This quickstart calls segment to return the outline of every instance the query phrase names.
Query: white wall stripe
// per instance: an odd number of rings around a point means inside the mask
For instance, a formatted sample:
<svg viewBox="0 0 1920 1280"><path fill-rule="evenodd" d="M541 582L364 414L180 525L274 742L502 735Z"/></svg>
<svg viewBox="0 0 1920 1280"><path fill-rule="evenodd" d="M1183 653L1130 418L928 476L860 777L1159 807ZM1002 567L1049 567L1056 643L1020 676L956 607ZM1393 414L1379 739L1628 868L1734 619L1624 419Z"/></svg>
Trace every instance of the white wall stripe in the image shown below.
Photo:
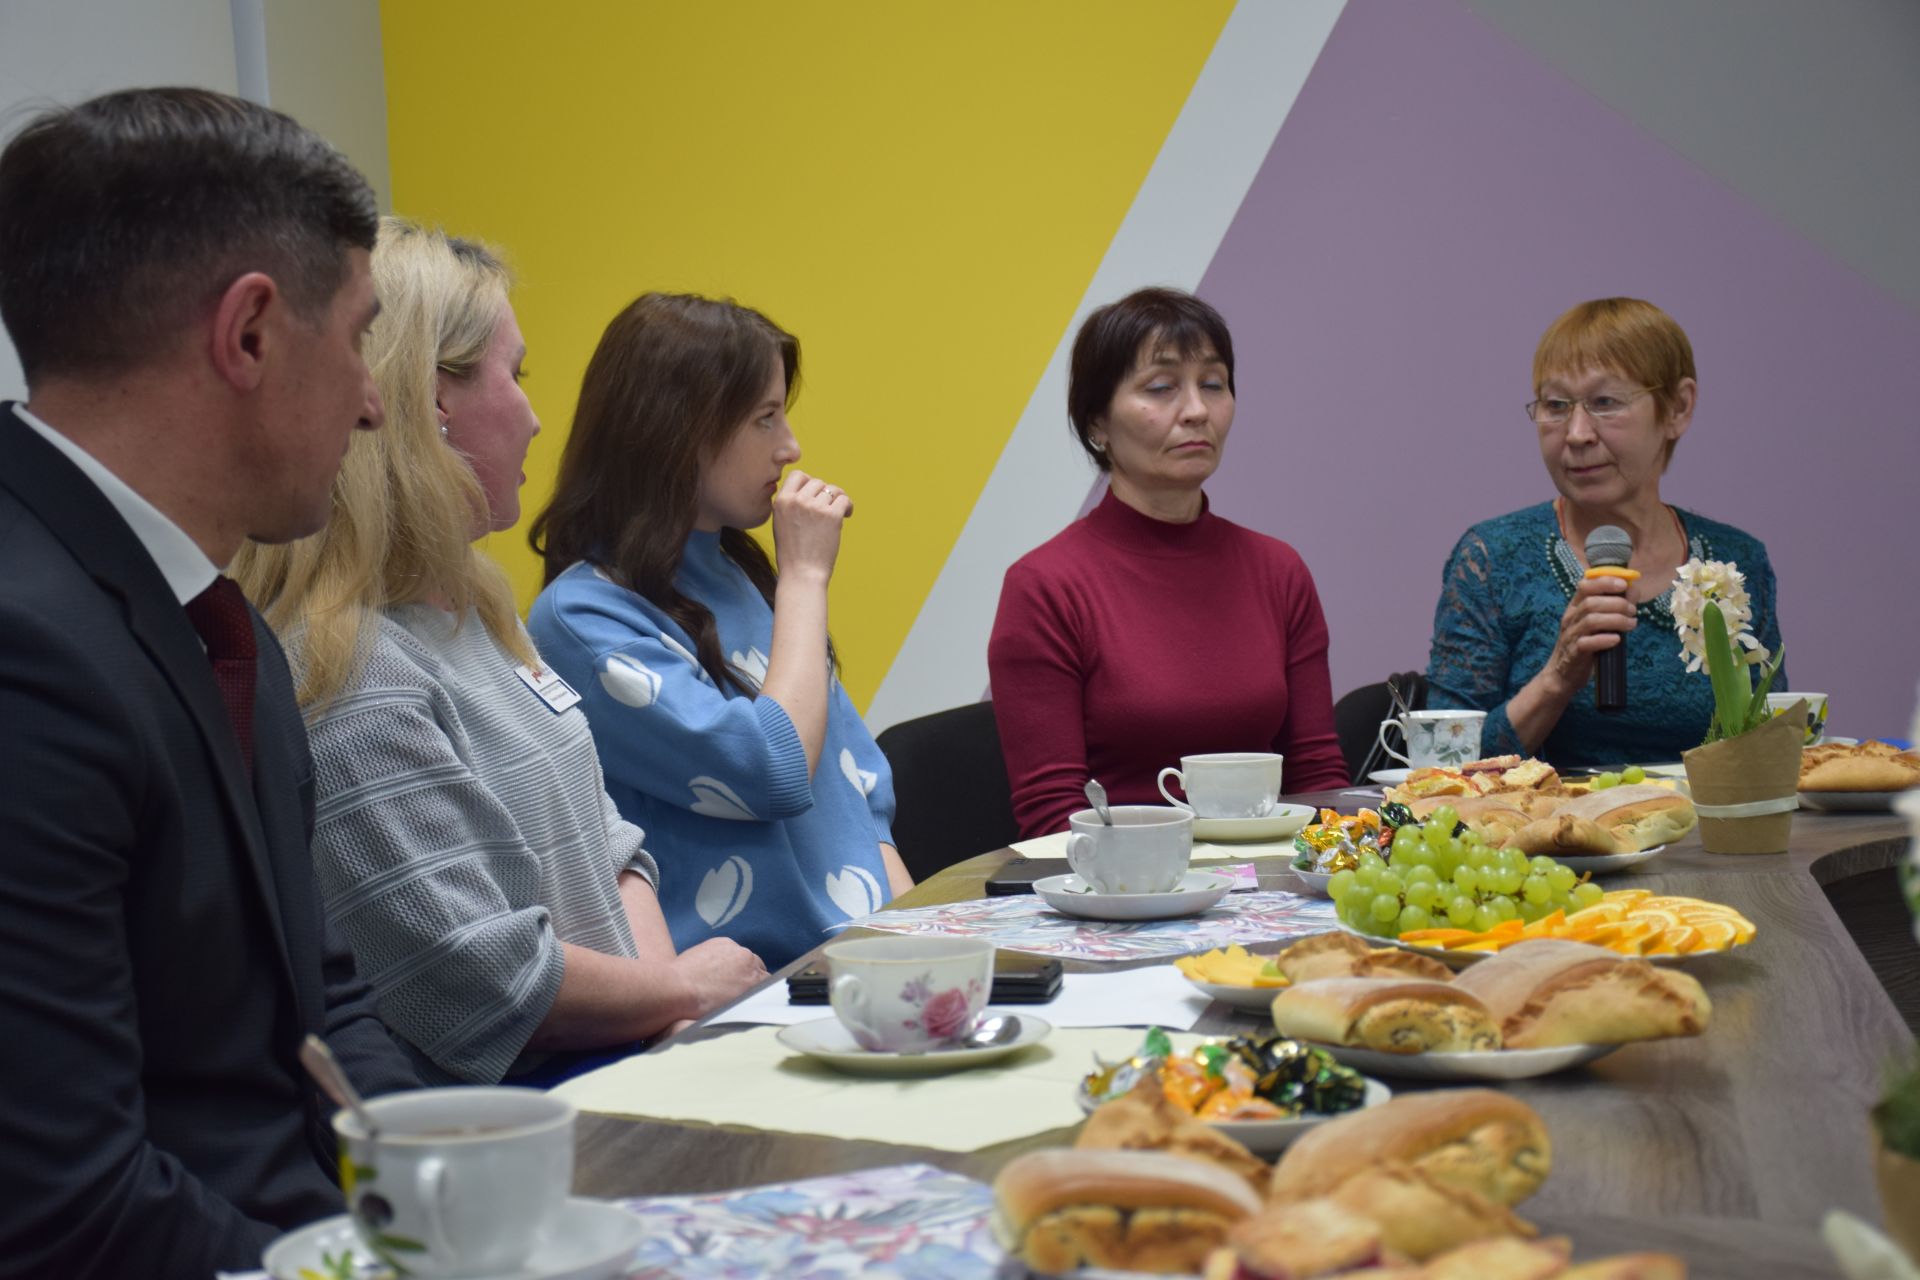
<svg viewBox="0 0 1920 1280"><path fill-rule="evenodd" d="M1066 430L1067 365L1073 336L1090 310L1147 284L1168 284L1192 290L1202 278L1345 4L1343 0L1241 0L1230 15L1149 173L1101 262L916 620L868 709L866 720L875 732L906 719L977 700L987 685L986 646L1004 571L1021 555L1052 536L1076 516L1091 482L1092 468Z"/></svg>

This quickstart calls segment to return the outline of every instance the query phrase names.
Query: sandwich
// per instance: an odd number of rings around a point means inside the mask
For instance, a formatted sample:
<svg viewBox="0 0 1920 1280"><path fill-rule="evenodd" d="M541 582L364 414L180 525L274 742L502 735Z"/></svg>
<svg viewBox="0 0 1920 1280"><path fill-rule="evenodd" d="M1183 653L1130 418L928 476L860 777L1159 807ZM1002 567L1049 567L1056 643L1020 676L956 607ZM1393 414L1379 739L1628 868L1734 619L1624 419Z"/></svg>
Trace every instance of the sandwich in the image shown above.
<svg viewBox="0 0 1920 1280"><path fill-rule="evenodd" d="M1615 1043L1700 1034L1711 1016L1711 1005L1700 983L1691 976L1577 941L1543 938L1518 942L1471 967L1455 977L1455 985L1479 998L1498 1025L1505 1047L1523 1049L1579 1044Z"/></svg>
<svg viewBox="0 0 1920 1280"><path fill-rule="evenodd" d="M1159 1151L1210 1163L1243 1179L1256 1194L1264 1192L1270 1167L1240 1143L1213 1126L1186 1113L1168 1098L1156 1074L1148 1073L1125 1094L1103 1104L1087 1119L1075 1143L1077 1149Z"/></svg>
<svg viewBox="0 0 1920 1280"><path fill-rule="evenodd" d="M1004 1166L994 1182L993 1231L1004 1248L1034 1270L1047 1275L1089 1266L1163 1274L1198 1273L1210 1253L1223 1243L1231 1226L1259 1211L1260 1201L1239 1176L1207 1163L1152 1151L1044 1150L1017 1157Z"/></svg>
<svg viewBox="0 0 1920 1280"><path fill-rule="evenodd" d="M1507 844L1530 854L1603 855L1649 849L1676 839L1696 826L1697 818L1691 799L1679 792L1651 784L1630 784L1598 791L1562 802L1549 814L1514 831Z"/></svg>
<svg viewBox="0 0 1920 1280"><path fill-rule="evenodd" d="M1446 981L1385 976L1328 978L1296 984L1276 994L1271 1007L1274 1026L1286 1036L1400 1054L1493 1050L1502 1047L1495 1021L1477 997Z"/></svg>
<svg viewBox="0 0 1920 1280"><path fill-rule="evenodd" d="M1384 1163L1397 1163L1422 1172L1438 1183L1470 1190L1499 1205L1519 1204L1543 1183L1551 1167L1551 1144L1539 1113L1516 1098L1488 1089L1463 1089L1400 1095L1380 1105L1329 1120L1303 1134L1285 1151L1269 1182L1268 1201L1283 1203L1330 1194L1350 1178Z"/></svg>

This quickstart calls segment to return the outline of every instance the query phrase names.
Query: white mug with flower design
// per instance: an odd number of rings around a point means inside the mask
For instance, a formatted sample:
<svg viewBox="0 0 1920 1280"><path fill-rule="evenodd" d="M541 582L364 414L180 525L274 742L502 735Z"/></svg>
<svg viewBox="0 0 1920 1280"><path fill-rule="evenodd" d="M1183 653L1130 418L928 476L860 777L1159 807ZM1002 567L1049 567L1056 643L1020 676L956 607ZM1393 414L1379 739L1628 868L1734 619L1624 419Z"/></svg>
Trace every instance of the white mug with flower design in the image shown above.
<svg viewBox="0 0 1920 1280"><path fill-rule="evenodd" d="M515 1272L546 1241L571 1191L576 1107L562 1099L532 1088L456 1086L388 1094L365 1103L378 1131L370 1135L350 1110L334 1115L345 1201L361 1243L399 1274L426 1277L475 1277Z"/></svg>
<svg viewBox="0 0 1920 1280"><path fill-rule="evenodd" d="M834 1013L862 1048L873 1052L908 1053L923 1052L956 1042L972 1032L989 997L995 948L989 939L890 936L838 941L823 948L830 972L829 999Z"/></svg>
<svg viewBox="0 0 1920 1280"><path fill-rule="evenodd" d="M1481 742L1486 712L1474 710L1421 710L1383 720L1377 734L1379 744L1387 754L1414 768L1436 767L1455 768L1481 757ZM1407 744L1407 754L1397 751L1386 740L1387 729L1399 726Z"/></svg>

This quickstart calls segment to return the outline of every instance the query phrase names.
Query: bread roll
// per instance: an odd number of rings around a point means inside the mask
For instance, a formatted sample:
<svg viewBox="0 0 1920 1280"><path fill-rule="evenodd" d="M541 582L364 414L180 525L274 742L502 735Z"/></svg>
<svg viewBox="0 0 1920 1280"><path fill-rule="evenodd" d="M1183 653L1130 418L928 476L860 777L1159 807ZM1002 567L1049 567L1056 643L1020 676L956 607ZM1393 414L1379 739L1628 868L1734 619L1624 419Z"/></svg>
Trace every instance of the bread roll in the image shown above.
<svg viewBox="0 0 1920 1280"><path fill-rule="evenodd" d="M1342 1182L1330 1197L1334 1203L1372 1218L1379 1226L1387 1248L1421 1262L1472 1241L1533 1236L1536 1230L1506 1207L1473 1190L1445 1183L1423 1170L1394 1162L1372 1167Z"/></svg>
<svg viewBox="0 0 1920 1280"><path fill-rule="evenodd" d="M1500 1204L1517 1204L1538 1189L1551 1168L1551 1144L1541 1116L1516 1098L1486 1088L1402 1094L1381 1105L1331 1119L1301 1135L1284 1153L1269 1182L1269 1201L1285 1203L1322 1195L1361 1171L1389 1161L1407 1164L1448 1185L1470 1189Z"/></svg>
<svg viewBox="0 0 1920 1280"><path fill-rule="evenodd" d="M1588 820L1609 833L1618 847L1602 852L1633 852L1668 843L1691 830L1698 821L1691 799L1681 793L1658 785L1645 783L1617 786L1567 800L1555 808L1550 818L1569 817ZM1532 824L1516 833L1511 843L1526 849L1520 838L1538 824ZM1526 851L1552 853L1550 848Z"/></svg>
<svg viewBox="0 0 1920 1280"><path fill-rule="evenodd" d="M1417 800L1408 806L1417 818L1424 822L1440 807L1454 807L1458 818L1497 847L1505 843L1513 832L1526 825L1531 819L1525 806L1528 802L1528 793L1516 792L1482 796L1436 797Z"/></svg>
<svg viewBox="0 0 1920 1280"><path fill-rule="evenodd" d="M1901 791L1920 784L1920 755L1901 751L1886 743L1871 740L1855 744L1831 744L1808 748L1803 752L1799 784L1801 791Z"/></svg>
<svg viewBox="0 0 1920 1280"><path fill-rule="evenodd" d="M1282 1206L1272 1206L1235 1224L1228 1232L1226 1245L1208 1259L1205 1275L1210 1280L1246 1280L1250 1277L1280 1280L1350 1273L1351 1269L1378 1264L1383 1258L1382 1229L1373 1219L1324 1199L1315 1199Z"/></svg>
<svg viewBox="0 0 1920 1280"><path fill-rule="evenodd" d="M1491 956L1456 976L1455 985L1479 997L1498 1025L1505 1045L1514 1049L1623 1042L1699 1034L1710 1019L1711 1005L1700 983L1691 976L1581 942L1544 938L1522 941Z"/></svg>
<svg viewBox="0 0 1920 1280"><path fill-rule="evenodd" d="M1296 985L1278 992L1271 1007L1275 1027L1287 1036L1403 1054L1499 1049L1498 1028L1479 999L1448 982L1390 977L1324 978Z"/></svg>
<svg viewBox="0 0 1920 1280"><path fill-rule="evenodd" d="M1145 1076L1125 1095L1102 1105L1087 1119L1074 1145L1081 1150L1133 1150L1160 1151L1211 1163L1242 1178L1257 1195L1264 1192L1271 1168L1233 1138L1188 1114L1168 1099L1156 1075Z"/></svg>
<svg viewBox="0 0 1920 1280"><path fill-rule="evenodd" d="M1088 1265L1165 1274L1193 1274L1223 1241L1230 1226L1260 1209L1259 1201L1240 1178L1212 1165L1169 1154L1125 1151L1049 1150L1021 1155L1003 1167L994 1184L993 1230L1002 1245L1037 1271L1050 1274Z"/></svg>
<svg viewBox="0 0 1920 1280"><path fill-rule="evenodd" d="M1370 946L1352 933L1336 930L1310 936L1293 943L1274 958L1275 967L1293 984L1331 977L1366 975L1370 966Z"/></svg>
<svg viewBox="0 0 1920 1280"><path fill-rule="evenodd" d="M1452 972L1444 963L1432 957L1421 955L1395 947L1386 947L1370 950L1366 976L1377 977L1396 976L1446 982L1451 980Z"/></svg>
<svg viewBox="0 0 1920 1280"><path fill-rule="evenodd" d="M1529 855L1568 856L1604 856L1627 852L1611 832L1591 820L1563 812L1555 812L1516 829L1509 837L1506 847L1516 848Z"/></svg>

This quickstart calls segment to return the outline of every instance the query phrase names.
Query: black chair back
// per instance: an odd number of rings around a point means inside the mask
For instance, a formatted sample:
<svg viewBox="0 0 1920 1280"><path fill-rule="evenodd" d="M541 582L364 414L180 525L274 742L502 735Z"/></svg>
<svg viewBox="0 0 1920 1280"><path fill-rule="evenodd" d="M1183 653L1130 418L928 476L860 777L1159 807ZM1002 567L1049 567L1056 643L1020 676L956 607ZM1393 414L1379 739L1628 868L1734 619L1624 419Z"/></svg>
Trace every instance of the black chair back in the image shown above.
<svg viewBox="0 0 1920 1280"><path fill-rule="evenodd" d="M1365 785L1368 772L1399 763L1377 749L1376 741L1380 723L1395 712L1386 681L1359 687L1342 696L1334 706L1336 733L1351 778L1355 784ZM1404 672L1388 677L1414 711L1426 707L1427 684L1424 672Z"/></svg>
<svg viewBox="0 0 1920 1280"><path fill-rule="evenodd" d="M896 724L879 734L876 741L891 766L897 809L893 829L904 864L916 882L964 859L1005 846L1018 838L1009 785L991 701L983 701Z"/></svg>

